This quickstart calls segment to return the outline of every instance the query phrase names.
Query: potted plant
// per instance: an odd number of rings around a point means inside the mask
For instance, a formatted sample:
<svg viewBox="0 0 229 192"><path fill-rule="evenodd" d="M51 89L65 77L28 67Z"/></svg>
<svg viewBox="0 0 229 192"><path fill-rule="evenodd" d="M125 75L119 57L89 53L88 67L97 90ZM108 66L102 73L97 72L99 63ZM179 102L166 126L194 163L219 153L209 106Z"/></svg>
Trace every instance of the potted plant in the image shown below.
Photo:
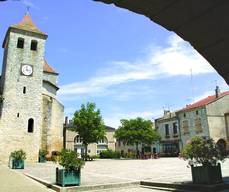
<svg viewBox="0 0 229 192"><path fill-rule="evenodd" d="M45 162L46 162L46 155L49 153L45 150L39 150L39 155L38 162L42 163Z"/></svg>
<svg viewBox="0 0 229 192"><path fill-rule="evenodd" d="M191 139L191 141L187 144L186 144L181 154L184 159L184 160L188 160L191 167L192 176L192 180L194 184L212 184L221 183L222 181L222 176L220 162L224 162L223 161L227 156L226 152L222 152L213 139L202 137L195 137Z"/></svg>
<svg viewBox="0 0 229 192"><path fill-rule="evenodd" d="M21 149L19 150L17 150L13 152L12 151L10 156L12 160L12 169L24 169L24 161L26 158L26 153Z"/></svg>
<svg viewBox="0 0 229 192"><path fill-rule="evenodd" d="M84 161L83 160L78 158L76 152L69 150L63 149L60 153L60 154L57 160L59 163L63 168L56 168L56 183L62 186L71 185L80 185L80 180L81 168L83 167L84 163Z"/></svg>

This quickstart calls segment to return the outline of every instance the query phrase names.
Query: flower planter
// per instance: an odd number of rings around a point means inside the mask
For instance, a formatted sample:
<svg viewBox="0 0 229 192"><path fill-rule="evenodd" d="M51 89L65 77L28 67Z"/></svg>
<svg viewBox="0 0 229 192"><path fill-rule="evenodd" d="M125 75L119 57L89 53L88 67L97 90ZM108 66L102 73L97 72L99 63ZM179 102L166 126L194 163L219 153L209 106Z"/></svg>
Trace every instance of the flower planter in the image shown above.
<svg viewBox="0 0 229 192"><path fill-rule="evenodd" d="M192 175L192 179L194 184L212 184L221 183L223 181L222 178L221 167L219 163L217 166L196 166L198 167L191 166Z"/></svg>
<svg viewBox="0 0 229 192"><path fill-rule="evenodd" d="M79 187L80 183L80 168L79 170L67 171L64 169L62 169L56 168L56 183L59 185L64 186L62 187L69 185L78 185Z"/></svg>
<svg viewBox="0 0 229 192"><path fill-rule="evenodd" d="M39 163L45 163L46 161L46 157L41 155L39 155Z"/></svg>
<svg viewBox="0 0 229 192"><path fill-rule="evenodd" d="M12 160L12 169L24 169L24 160Z"/></svg>

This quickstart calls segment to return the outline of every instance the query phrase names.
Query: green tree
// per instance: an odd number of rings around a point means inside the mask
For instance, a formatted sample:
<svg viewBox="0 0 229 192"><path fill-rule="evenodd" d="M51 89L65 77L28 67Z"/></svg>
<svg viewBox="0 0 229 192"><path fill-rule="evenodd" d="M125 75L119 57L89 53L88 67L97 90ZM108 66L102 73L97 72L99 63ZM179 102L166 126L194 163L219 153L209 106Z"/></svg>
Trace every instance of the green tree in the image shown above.
<svg viewBox="0 0 229 192"><path fill-rule="evenodd" d="M115 137L119 140L129 145L135 145L136 147L136 151L138 151L138 145L141 144L151 145L153 141L156 141L160 139L160 137L158 133L154 130L153 129L153 123L149 120L145 120L142 118L138 117L138 118L129 120L123 119L121 121L121 125L115 132Z"/></svg>
<svg viewBox="0 0 229 192"><path fill-rule="evenodd" d="M228 157L228 152L223 149L217 144L216 144L212 138L208 138L196 136L197 137L193 137L190 142L185 145L182 151L181 155L184 159L185 160L189 160L189 164L192 165L199 166L197 165L210 166L215 166L221 161L222 161Z"/></svg>
<svg viewBox="0 0 229 192"><path fill-rule="evenodd" d="M88 102L85 107L84 103L83 106L82 104L80 110L75 112L74 114L73 121L76 126L76 128L72 130L79 132L78 133L79 135L82 139L83 144L85 147L85 152L84 156L86 160L87 158L87 152L88 146L90 143L94 143L104 138L105 134L105 126L103 122L101 114L99 109L96 109L96 107L95 103L90 103Z"/></svg>

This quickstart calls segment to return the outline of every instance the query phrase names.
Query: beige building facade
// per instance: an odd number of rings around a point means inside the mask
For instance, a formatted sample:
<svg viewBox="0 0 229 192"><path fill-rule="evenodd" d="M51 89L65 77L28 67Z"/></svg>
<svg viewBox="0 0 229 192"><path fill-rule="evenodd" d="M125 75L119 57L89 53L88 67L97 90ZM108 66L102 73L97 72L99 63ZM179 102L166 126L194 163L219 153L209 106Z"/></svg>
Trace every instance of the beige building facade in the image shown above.
<svg viewBox="0 0 229 192"><path fill-rule="evenodd" d="M160 134L161 138L160 143L160 151L159 149L160 156L178 156L180 152L180 134L178 120L176 116L175 112L170 112L169 110L165 110L164 113L163 117L156 119L155 120L155 127L156 131Z"/></svg>
<svg viewBox="0 0 229 192"><path fill-rule="evenodd" d="M114 135L115 129L111 127L107 126L106 127L106 131L105 138L101 140L97 143L93 143L88 145L88 154L91 155L99 155L101 151L107 150L108 149L115 150L115 145L116 139L115 141ZM80 155L84 154L85 150L85 148L82 142L82 140L79 136L77 132L71 130L70 128L73 128L69 125L66 126L65 141L65 148L68 149L75 151Z"/></svg>
<svg viewBox="0 0 229 192"><path fill-rule="evenodd" d="M213 138L215 142L220 142L226 144L229 140L229 100L229 91L224 92L220 93L217 86L216 94L207 97L192 104L188 105L183 109L176 112L177 117L179 121L182 146L189 142L192 137L196 136L200 136Z"/></svg>
<svg viewBox="0 0 229 192"><path fill-rule="evenodd" d="M54 150L60 150L63 146L63 128L64 106L56 99L56 93L59 88L57 86L57 82L58 74L49 66L44 57L45 53L45 46L47 35L39 30L32 21L30 15L26 14L20 23L9 27L6 34L3 44L4 54L0 86L0 161L7 162L12 151L21 149L25 151L27 155L27 161L38 161L38 153L40 149L47 149L50 153Z"/></svg>

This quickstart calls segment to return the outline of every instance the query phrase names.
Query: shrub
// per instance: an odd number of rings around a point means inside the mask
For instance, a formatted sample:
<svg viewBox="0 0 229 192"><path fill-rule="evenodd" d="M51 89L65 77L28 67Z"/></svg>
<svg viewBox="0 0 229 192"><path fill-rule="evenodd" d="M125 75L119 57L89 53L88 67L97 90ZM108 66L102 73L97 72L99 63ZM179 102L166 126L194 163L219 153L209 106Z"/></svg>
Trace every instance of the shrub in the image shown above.
<svg viewBox="0 0 229 192"><path fill-rule="evenodd" d="M90 157L93 159L99 159L101 157L98 155L91 155Z"/></svg>
<svg viewBox="0 0 229 192"><path fill-rule="evenodd" d="M39 156L45 156L49 153L48 152L47 150L39 150Z"/></svg>
<svg viewBox="0 0 229 192"><path fill-rule="evenodd" d="M128 158L132 159L136 159L136 153L132 152L128 152L126 156Z"/></svg>
<svg viewBox="0 0 229 192"><path fill-rule="evenodd" d="M81 154L81 158L85 161L93 161L94 157L93 159L93 156L91 156L87 154L88 155L83 154L82 156Z"/></svg>
<svg viewBox="0 0 229 192"><path fill-rule="evenodd" d="M52 151L51 156L51 161L58 162L59 156L60 156L60 152L58 151Z"/></svg>
<svg viewBox="0 0 229 192"><path fill-rule="evenodd" d="M189 160L189 164L192 165L205 165L210 166L208 165L214 166L218 164L219 162L224 160L227 156L227 154L223 153L220 149L216 144L213 139L200 137L193 137L190 143L186 144L181 154L181 158L182 156L184 160Z"/></svg>
<svg viewBox="0 0 229 192"><path fill-rule="evenodd" d="M84 161L82 159L78 159L77 155L78 154L74 151L63 149L60 153L60 155L58 159L59 164L62 166L68 171L78 170L84 166Z"/></svg>
<svg viewBox="0 0 229 192"><path fill-rule="evenodd" d="M117 159L121 157L121 153L117 151L114 151L109 149L107 150L101 151L100 154L100 158L105 159L109 159L107 158L113 159L111 158Z"/></svg>
<svg viewBox="0 0 229 192"><path fill-rule="evenodd" d="M19 150L17 150L13 152L12 151L10 157L14 159L15 160L25 160L26 158L26 153L21 149Z"/></svg>

